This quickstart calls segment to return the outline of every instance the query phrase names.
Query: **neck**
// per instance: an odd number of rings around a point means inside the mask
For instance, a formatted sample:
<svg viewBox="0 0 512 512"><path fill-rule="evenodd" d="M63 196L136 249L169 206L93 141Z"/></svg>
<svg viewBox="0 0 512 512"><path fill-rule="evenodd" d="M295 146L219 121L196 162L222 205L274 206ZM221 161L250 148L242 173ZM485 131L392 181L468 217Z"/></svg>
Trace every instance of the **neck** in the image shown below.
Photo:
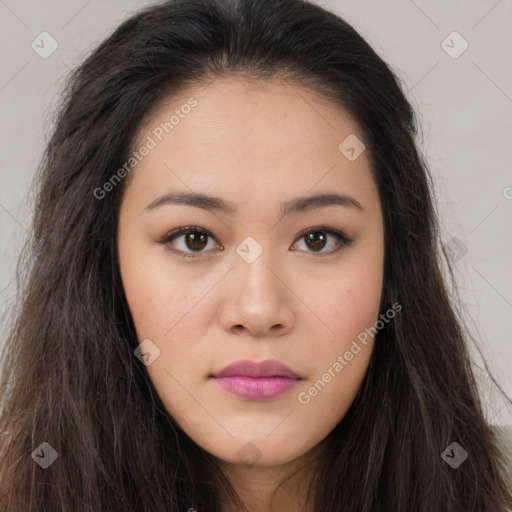
<svg viewBox="0 0 512 512"><path fill-rule="evenodd" d="M308 502L308 491L312 482L312 478L319 466L319 446L315 449L293 461L273 466L234 464L219 461L219 466L246 507L249 512L281 512L285 510L291 512L313 512L313 503ZM239 512L239 509L221 485L222 512Z"/></svg>

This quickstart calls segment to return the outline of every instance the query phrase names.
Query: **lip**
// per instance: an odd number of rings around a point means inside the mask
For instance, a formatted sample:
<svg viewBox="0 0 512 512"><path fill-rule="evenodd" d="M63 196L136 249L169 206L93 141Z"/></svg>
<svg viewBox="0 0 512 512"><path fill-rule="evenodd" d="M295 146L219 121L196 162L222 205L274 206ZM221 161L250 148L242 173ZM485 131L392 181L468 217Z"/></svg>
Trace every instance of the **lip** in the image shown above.
<svg viewBox="0 0 512 512"><path fill-rule="evenodd" d="M276 397L284 393L296 385L302 378L290 369L278 361L274 360L269 360L258 362L247 360L233 363L211 377L224 389L238 396L254 400L268 400Z"/></svg>
<svg viewBox="0 0 512 512"><path fill-rule="evenodd" d="M240 376L257 378L262 377L285 377L295 379L300 379L301 377L295 373L289 368L277 360L268 360L257 362L250 360L242 360L231 364L226 367L219 372L213 375L216 378L225 377Z"/></svg>

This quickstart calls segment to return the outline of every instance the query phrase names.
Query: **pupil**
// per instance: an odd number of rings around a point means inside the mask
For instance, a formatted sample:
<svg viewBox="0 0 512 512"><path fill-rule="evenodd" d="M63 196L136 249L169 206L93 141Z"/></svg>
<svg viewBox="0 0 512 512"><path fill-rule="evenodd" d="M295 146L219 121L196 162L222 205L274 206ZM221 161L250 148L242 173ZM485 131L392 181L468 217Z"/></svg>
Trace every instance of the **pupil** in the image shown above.
<svg viewBox="0 0 512 512"><path fill-rule="evenodd" d="M310 248L315 249L322 249L325 245L325 235L319 232L313 232L306 235L306 243L310 242L314 245L311 247L310 245Z"/></svg>
<svg viewBox="0 0 512 512"><path fill-rule="evenodd" d="M207 240L206 241L207 235L200 233L189 233L186 238L187 244L187 246L191 249L196 250L200 250L202 249L206 246ZM190 244L188 243L190 240Z"/></svg>

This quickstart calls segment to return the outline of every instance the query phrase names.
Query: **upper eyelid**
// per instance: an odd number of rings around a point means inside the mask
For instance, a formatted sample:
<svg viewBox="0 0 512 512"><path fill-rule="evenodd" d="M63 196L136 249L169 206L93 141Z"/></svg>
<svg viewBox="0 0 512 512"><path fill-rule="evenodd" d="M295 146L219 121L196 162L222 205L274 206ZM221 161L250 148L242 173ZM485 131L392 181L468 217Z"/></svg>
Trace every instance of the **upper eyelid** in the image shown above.
<svg viewBox="0 0 512 512"><path fill-rule="evenodd" d="M199 232L205 234L210 237L216 240L215 236L207 229L194 226L186 226L184 227L178 228L164 235L163 240L169 240L174 238L188 233L189 232Z"/></svg>

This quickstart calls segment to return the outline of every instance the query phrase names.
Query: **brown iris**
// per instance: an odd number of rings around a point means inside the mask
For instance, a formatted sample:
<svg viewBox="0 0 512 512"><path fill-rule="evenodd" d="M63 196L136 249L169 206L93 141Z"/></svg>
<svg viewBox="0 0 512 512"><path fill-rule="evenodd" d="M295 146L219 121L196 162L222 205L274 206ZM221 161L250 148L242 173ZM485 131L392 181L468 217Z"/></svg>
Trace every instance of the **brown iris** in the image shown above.
<svg viewBox="0 0 512 512"><path fill-rule="evenodd" d="M311 249L317 250L321 249L325 246L326 240L325 234L319 231L315 231L317 232L312 232L305 235L306 242Z"/></svg>
<svg viewBox="0 0 512 512"><path fill-rule="evenodd" d="M208 239L208 235L203 233L195 232L193 233L186 233L185 238L187 247L192 250L196 250L200 251L206 246Z"/></svg>

